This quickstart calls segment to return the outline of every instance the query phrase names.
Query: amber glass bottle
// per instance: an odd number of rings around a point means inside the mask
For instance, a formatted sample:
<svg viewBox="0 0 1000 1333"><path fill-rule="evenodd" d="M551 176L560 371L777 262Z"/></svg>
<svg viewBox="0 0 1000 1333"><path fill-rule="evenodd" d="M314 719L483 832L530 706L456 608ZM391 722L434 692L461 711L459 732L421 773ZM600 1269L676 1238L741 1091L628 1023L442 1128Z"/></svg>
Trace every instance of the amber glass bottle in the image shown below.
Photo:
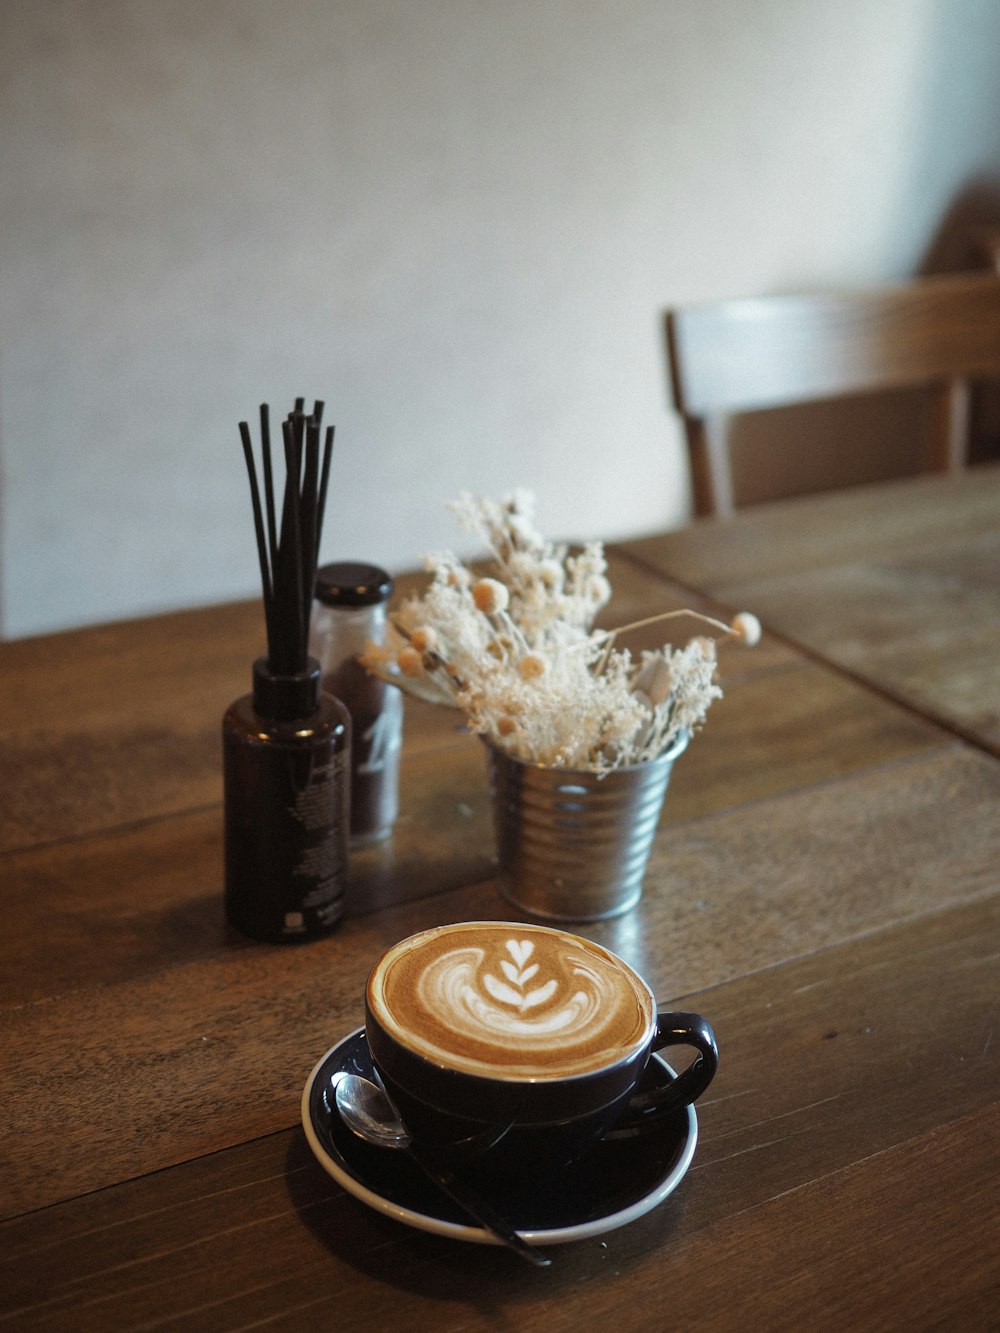
<svg viewBox="0 0 1000 1333"><path fill-rule="evenodd" d="M319 691L320 664L309 658L306 671L296 676L273 676L264 657L253 664L253 692L233 702L223 718L225 814L225 911L232 924L251 938L274 942L313 938L331 932L343 915L348 853L350 720L339 700Z"/></svg>

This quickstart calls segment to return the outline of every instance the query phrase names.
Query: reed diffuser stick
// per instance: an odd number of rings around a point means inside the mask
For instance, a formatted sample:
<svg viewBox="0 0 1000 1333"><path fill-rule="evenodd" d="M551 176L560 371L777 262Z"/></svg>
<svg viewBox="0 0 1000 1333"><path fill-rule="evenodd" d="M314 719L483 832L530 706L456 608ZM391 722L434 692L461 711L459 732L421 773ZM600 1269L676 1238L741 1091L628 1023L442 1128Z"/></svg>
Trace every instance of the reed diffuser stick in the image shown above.
<svg viewBox="0 0 1000 1333"><path fill-rule="evenodd" d="M262 454L269 549L273 554L277 546L271 452L269 414L268 403L260 404L260 423L262 447Z"/></svg>
<svg viewBox="0 0 1000 1333"><path fill-rule="evenodd" d="M311 417L304 416L304 398L298 398L282 425L285 465L280 530L277 525L268 404L260 406L261 454L264 494L262 503L248 422L239 425L250 485L262 585L270 670L278 675L296 675L306 668L309 620L327 492L334 430L328 426L321 460L319 442L324 403L316 399Z"/></svg>

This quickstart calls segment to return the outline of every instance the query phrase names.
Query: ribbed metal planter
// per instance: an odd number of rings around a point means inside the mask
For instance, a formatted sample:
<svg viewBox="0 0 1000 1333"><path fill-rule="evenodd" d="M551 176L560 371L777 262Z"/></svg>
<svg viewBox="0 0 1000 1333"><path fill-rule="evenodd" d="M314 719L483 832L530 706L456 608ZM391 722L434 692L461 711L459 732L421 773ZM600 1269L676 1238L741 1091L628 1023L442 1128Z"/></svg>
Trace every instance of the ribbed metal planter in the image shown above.
<svg viewBox="0 0 1000 1333"><path fill-rule="evenodd" d="M653 761L604 774L525 763L488 744L486 748L492 796L501 892L513 905L536 916L559 921L595 921L620 915L634 906L642 894L642 882L674 761L688 745L688 735L681 735L668 753Z"/></svg>

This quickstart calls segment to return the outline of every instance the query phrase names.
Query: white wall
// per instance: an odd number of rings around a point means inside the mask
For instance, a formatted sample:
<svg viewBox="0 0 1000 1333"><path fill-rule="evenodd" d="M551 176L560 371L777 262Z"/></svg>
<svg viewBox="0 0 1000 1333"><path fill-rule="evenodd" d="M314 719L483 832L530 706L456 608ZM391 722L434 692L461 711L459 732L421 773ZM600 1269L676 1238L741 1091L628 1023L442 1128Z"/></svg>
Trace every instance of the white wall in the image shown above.
<svg viewBox="0 0 1000 1333"><path fill-rule="evenodd" d="M339 433L322 558L368 557L398 568L458 539L443 503L463 489L492 494L522 484L539 492L541 524L554 536L623 535L685 520L688 501L683 449L668 403L661 330L664 308L691 299L902 276L915 268L953 197L972 182L1000 177L1000 5L994 0L44 0L4 0L0 8L0 237L0 415L2 628L7 637L255 593L258 579L236 423L266 399L280 416L297 394L324 397Z"/></svg>

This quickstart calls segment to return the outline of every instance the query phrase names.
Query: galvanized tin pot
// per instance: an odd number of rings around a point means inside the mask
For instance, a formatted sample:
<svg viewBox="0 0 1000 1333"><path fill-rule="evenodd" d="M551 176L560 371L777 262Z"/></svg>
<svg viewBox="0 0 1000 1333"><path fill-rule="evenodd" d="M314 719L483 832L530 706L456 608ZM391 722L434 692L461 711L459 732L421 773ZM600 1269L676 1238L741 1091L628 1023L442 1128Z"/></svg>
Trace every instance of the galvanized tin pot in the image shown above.
<svg viewBox="0 0 1000 1333"><path fill-rule="evenodd" d="M641 896L643 878L674 761L687 746L689 735L681 734L668 752L649 763L598 773L526 763L486 743L498 856L500 889L507 901L534 916L557 921L596 921L620 915L635 905Z"/></svg>

